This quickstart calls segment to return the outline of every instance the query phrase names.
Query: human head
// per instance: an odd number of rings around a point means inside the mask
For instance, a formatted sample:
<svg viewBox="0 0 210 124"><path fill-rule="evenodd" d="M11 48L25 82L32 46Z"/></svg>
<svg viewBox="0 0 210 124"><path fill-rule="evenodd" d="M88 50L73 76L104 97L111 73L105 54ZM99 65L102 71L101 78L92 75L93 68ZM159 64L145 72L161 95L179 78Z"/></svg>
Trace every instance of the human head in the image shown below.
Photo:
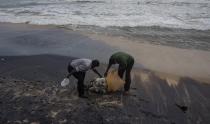
<svg viewBox="0 0 210 124"><path fill-rule="evenodd" d="M98 60L92 60L92 68L98 67L100 64Z"/></svg>

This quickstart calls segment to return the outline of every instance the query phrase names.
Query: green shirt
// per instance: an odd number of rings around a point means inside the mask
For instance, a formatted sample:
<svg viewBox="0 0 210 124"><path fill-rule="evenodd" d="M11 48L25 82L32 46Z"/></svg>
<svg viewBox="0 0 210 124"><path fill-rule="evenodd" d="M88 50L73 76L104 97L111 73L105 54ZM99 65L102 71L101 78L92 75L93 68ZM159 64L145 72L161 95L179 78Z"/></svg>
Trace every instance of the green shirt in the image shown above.
<svg viewBox="0 0 210 124"><path fill-rule="evenodd" d="M134 60L132 56L126 53L122 52L118 52L114 54L110 57L110 60L111 64L114 60L117 64L119 64L126 67L130 65L132 63L133 63Z"/></svg>

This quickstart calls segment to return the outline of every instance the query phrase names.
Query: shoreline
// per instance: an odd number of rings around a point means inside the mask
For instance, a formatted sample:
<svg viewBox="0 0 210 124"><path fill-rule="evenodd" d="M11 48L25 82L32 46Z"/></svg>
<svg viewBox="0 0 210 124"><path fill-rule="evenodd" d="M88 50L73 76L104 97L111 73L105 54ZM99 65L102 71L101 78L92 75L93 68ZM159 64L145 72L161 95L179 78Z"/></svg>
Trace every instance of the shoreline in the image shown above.
<svg viewBox="0 0 210 124"><path fill-rule="evenodd" d="M126 26L122 27L114 26L103 27L91 25L78 25L68 24L64 25L46 24L48 25L41 24L19 23L4 22L0 22L0 24L10 25L10 24L14 26L14 25L21 26L25 27L26 25L31 26L34 28L54 28L63 29L69 31L71 31L88 34L93 34L106 35L116 37L124 37L130 39L128 40L137 41L140 43L143 43L155 45L160 45L178 48L185 49L197 50L210 51L210 44L208 41L210 38L210 29L206 30L192 29L172 28L168 27L152 26L140 26L132 27Z"/></svg>
<svg viewBox="0 0 210 124"><path fill-rule="evenodd" d="M182 27L182 28L178 26L179 27L173 26L168 26L152 25L145 25L147 26L142 25L128 26L114 26L110 25L106 26L94 25L76 24L67 23L63 24L53 23L46 23L48 24L42 23L31 23L31 21L20 22L4 21L0 21L0 23L15 24L24 24L33 25L48 26L66 26L64 27L69 26L75 26L88 27L92 26L93 27L102 27L100 28L109 27L130 27L130 28L134 27L151 28L161 29L178 30L186 30L201 31L210 31L210 28L200 28Z"/></svg>

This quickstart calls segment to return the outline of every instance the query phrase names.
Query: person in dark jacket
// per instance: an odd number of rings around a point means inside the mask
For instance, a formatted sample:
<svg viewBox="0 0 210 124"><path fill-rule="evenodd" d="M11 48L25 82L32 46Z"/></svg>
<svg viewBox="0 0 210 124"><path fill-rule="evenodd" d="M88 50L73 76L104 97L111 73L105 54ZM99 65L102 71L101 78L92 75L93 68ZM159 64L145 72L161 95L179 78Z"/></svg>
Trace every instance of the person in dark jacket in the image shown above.
<svg viewBox="0 0 210 124"><path fill-rule="evenodd" d="M87 98L88 97L84 95L84 81L86 73L86 71L91 70L96 73L99 77L102 77L100 73L95 69L96 66L97 68L100 64L98 60L82 59L75 59L71 61L68 66L68 70L69 74L67 76L68 79L72 74L78 81L78 83L77 88L79 93L79 97L83 98Z"/></svg>
<svg viewBox="0 0 210 124"><path fill-rule="evenodd" d="M128 94L129 88L130 90L131 78L131 72L134 62L134 58L130 55L126 53L122 52L119 52L115 53L110 57L108 66L105 73L104 74L105 78L106 77L108 72L110 68L113 64L119 64L118 73L119 77L123 79L124 71L125 73L125 83L124 88L125 94Z"/></svg>

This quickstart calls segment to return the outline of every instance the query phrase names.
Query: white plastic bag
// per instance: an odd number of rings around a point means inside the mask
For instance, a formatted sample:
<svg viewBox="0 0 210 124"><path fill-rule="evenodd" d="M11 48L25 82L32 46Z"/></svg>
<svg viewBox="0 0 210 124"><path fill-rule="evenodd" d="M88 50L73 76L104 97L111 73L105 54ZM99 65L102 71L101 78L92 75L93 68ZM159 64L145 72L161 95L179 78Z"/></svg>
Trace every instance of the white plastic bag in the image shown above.
<svg viewBox="0 0 210 124"><path fill-rule="evenodd" d="M90 82L90 84L89 91L102 94L105 94L107 90L107 86L105 78L96 78L96 79Z"/></svg>
<svg viewBox="0 0 210 124"><path fill-rule="evenodd" d="M65 86L69 85L70 82L68 78L64 78L62 82L61 81L61 86L63 87L67 87Z"/></svg>

